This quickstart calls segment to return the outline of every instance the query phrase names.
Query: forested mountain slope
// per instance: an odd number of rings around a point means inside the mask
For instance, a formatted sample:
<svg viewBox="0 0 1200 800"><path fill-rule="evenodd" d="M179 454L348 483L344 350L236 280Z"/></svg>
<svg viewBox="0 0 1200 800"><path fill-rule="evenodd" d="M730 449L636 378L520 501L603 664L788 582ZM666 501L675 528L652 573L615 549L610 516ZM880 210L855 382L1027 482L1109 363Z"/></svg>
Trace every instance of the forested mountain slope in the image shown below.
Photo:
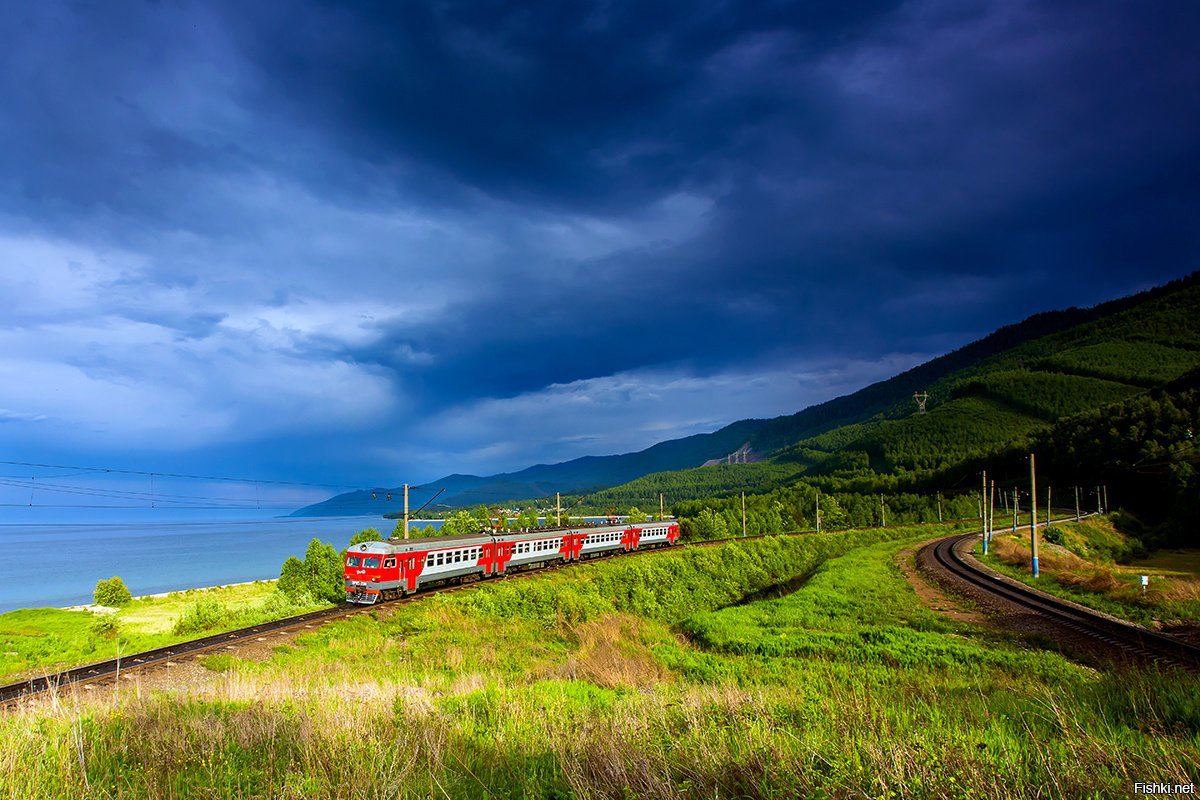
<svg viewBox="0 0 1200 800"><path fill-rule="evenodd" d="M593 495L589 502L616 505L656 502L660 491L675 501L770 489L803 480L831 491L880 492L956 486L980 463L1012 451L1025 450L1062 420L1107 408L1118 414L1127 402L1182 379L1200 367L1200 283L1194 275L1155 290L1084 311L1076 310L1029 319L1026 334L1057 328L1040 336L1022 335L1016 325L895 378L793 416L769 421L757 431L751 441L777 443L787 440L784 431L817 431L778 448L762 463L685 470L647 476ZM929 392L928 413L919 413L911 396L914 391ZM830 419L854 420L834 427L824 427ZM1077 320L1070 328L1058 326L1066 319ZM997 351L998 342L1016 344ZM918 382L921 377L935 378L927 385Z"/></svg>

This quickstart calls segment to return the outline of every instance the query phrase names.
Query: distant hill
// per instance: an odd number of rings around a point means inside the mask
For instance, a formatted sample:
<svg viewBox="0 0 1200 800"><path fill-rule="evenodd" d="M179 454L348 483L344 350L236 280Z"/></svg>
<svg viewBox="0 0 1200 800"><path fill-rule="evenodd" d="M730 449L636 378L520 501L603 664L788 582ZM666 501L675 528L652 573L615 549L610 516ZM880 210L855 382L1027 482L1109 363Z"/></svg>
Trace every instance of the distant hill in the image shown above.
<svg viewBox="0 0 1200 800"><path fill-rule="evenodd" d="M882 475L906 485L1004 449L1043 431L1059 418L1121 400L1169 382L1200 366L1200 272L1161 287L1085 309L1075 308L1038 314L896 376L791 415L765 420L741 420L712 433L663 442L636 453L585 458L491 476L451 475L429 484L447 490L438 503L461 506L590 490L589 504L656 503L659 491L676 500L769 489L803 478L833 485L856 481L865 491L877 486ZM402 511L396 489L389 504L385 493L351 492L297 511L298 516L387 513ZM928 413L918 414L913 392L928 392ZM428 499L428 493L412 496L413 509Z"/></svg>
<svg viewBox="0 0 1200 800"><path fill-rule="evenodd" d="M1037 315L895 377L793 415L768 421L750 437L751 447L770 453L764 461L651 474L594 494L588 502L603 506L656 502L660 492L675 501L764 491L803 480L831 491L876 492L952 486L984 460L1024 446L1036 436L1047 434L1058 420L1127 401L1152 389L1168 388L1200 369L1200 273L1158 288L1091 308ZM916 391L928 392L927 413L919 413L911 395Z"/></svg>
<svg viewBox="0 0 1200 800"><path fill-rule="evenodd" d="M440 505L463 506L498 502L515 498L551 497L555 492L569 492L608 486L629 481L646 474L692 467L737 451L765 421L759 420L741 420L716 431L659 443L642 451L622 455L588 456L557 464L533 466L517 472L485 476L453 474L429 483L430 489L410 493L410 507L415 509L430 497L430 492L445 487L447 491L436 500ZM298 510L291 516L377 515L402 512L402 489L392 488L389 503L387 490L363 490L341 494L322 502Z"/></svg>

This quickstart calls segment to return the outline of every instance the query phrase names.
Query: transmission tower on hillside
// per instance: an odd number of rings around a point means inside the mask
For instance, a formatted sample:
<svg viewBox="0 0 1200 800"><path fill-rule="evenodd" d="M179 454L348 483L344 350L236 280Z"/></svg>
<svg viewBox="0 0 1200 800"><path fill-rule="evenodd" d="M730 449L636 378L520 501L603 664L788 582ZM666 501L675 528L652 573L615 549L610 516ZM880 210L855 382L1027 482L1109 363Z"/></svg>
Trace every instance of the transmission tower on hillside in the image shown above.
<svg viewBox="0 0 1200 800"><path fill-rule="evenodd" d="M913 397L918 406L919 413L926 413L926 405L928 398L928 394L925 392L914 392Z"/></svg>

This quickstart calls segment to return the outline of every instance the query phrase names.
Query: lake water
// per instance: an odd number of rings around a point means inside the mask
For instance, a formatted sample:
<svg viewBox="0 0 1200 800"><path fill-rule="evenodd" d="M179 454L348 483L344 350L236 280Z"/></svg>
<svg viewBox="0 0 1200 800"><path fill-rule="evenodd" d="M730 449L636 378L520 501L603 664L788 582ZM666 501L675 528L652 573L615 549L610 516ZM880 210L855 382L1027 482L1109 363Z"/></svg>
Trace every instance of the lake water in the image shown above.
<svg viewBox="0 0 1200 800"><path fill-rule="evenodd" d="M65 606L89 603L97 581L118 574L135 596L199 587L277 578L283 562L292 555L302 558L310 541L315 537L342 549L355 532L371 526L389 535L396 521L376 517L219 519L142 519L72 524L53 522L0 524L0 612L26 607Z"/></svg>
<svg viewBox="0 0 1200 800"><path fill-rule="evenodd" d="M218 518L211 513L184 518L178 510L163 518L148 510L135 515L95 517L105 512L88 512L89 521L70 520L62 511L39 517L18 517L19 522L0 521L0 612L29 607L60 607L90 603L97 580L119 575L135 596L202 587L277 578L283 562L290 556L303 557L310 541L316 537L342 550L355 532L371 526L389 536L397 521L375 517L290 518L286 517ZM441 520L413 520L410 525L440 527Z"/></svg>

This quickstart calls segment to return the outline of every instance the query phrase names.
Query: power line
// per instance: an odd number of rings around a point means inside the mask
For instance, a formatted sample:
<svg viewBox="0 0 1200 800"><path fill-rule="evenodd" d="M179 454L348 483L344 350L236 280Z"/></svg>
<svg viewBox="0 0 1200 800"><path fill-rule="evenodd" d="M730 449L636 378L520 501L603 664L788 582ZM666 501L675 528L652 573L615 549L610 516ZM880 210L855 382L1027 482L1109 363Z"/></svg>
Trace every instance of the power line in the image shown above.
<svg viewBox="0 0 1200 800"><path fill-rule="evenodd" d="M276 485L302 486L319 488L358 489L362 487L344 484L307 482L214 476L196 475L154 471L134 470L106 467L93 467L73 465L64 465L4 460L0 460L0 464L6 465L65 470L76 470L88 473L121 474L149 477L157 477L234 482L250 484L254 483Z"/></svg>

